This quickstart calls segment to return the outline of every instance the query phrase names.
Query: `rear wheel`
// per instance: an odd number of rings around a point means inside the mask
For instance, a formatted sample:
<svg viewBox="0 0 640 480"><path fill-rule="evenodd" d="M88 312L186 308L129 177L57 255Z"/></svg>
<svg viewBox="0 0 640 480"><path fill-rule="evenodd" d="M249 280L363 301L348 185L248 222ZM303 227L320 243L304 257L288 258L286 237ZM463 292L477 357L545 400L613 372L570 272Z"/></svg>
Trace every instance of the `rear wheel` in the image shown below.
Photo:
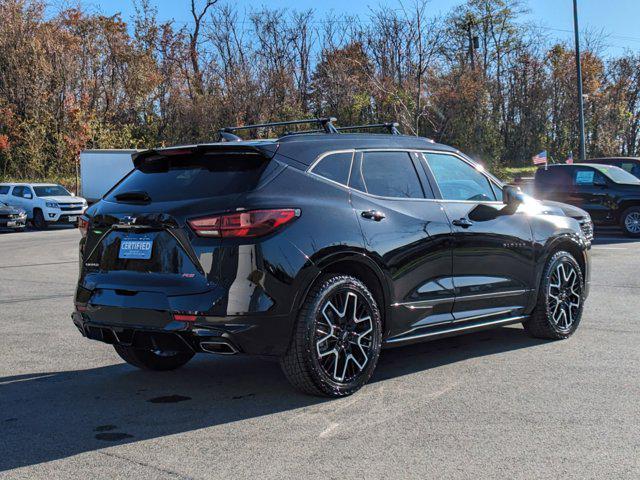
<svg viewBox="0 0 640 480"><path fill-rule="evenodd" d="M577 328L581 319L584 298L583 293L584 284L582 272L579 265L573 256L565 251L559 251L550 258L544 270L539 291L537 304L530 318L522 324L526 330L532 337L551 339L562 339L567 338L573 334Z"/></svg>
<svg viewBox="0 0 640 480"><path fill-rule="evenodd" d="M43 230L47 228L47 223L44 217L43 212L39 209L35 209L33 213L33 223L34 227L38 230Z"/></svg>
<svg viewBox="0 0 640 480"><path fill-rule="evenodd" d="M625 210L621 216L621 226L625 233L629 236L636 237L640 237L640 207L636 206L635 207L631 207Z"/></svg>
<svg viewBox="0 0 640 480"><path fill-rule="evenodd" d="M380 313L375 300L365 285L358 279L350 276L335 274L328 274L319 281L308 295L301 310L290 347L287 353L281 360L282 369L293 386L306 393L332 397L339 397L349 395L361 388L370 378L377 363L381 347L382 326Z"/></svg>
<svg viewBox="0 0 640 480"><path fill-rule="evenodd" d="M156 350L153 351L149 350L136 349L132 347L118 345L114 345L115 350L121 358L131 365L142 369L162 371L177 369L187 363L194 355L194 353L184 352L175 352Z"/></svg>

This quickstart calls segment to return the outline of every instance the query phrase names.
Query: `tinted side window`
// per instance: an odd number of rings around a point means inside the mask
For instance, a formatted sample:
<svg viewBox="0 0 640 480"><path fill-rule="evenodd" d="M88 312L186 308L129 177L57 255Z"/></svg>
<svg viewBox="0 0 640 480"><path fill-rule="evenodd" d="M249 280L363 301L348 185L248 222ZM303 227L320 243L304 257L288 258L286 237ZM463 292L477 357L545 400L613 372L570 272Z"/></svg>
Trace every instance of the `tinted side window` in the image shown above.
<svg viewBox="0 0 640 480"><path fill-rule="evenodd" d="M10 187L8 186L0 186L0 194L4 195L8 194Z"/></svg>
<svg viewBox="0 0 640 480"><path fill-rule="evenodd" d="M474 167L462 160L452 155L427 153L426 158L436 181L440 189L443 199L450 200L489 201L495 201L496 197L491 186L488 178Z"/></svg>
<svg viewBox="0 0 640 480"><path fill-rule="evenodd" d="M323 177L334 181L344 185L348 184L349 173L351 168L351 164L353 153L351 152L346 152L340 153L331 154L325 157L317 164L313 168L312 172Z"/></svg>
<svg viewBox="0 0 640 480"><path fill-rule="evenodd" d="M362 181L367 193L379 196L399 198L424 198L424 194L412 160L407 152L366 152L363 157L361 169Z"/></svg>
<svg viewBox="0 0 640 480"><path fill-rule="evenodd" d="M12 194L13 196L18 197L22 197L24 192L23 193L24 187L17 186L19 187L14 187Z"/></svg>
<svg viewBox="0 0 640 480"><path fill-rule="evenodd" d="M542 167L537 170L535 176L535 182L536 188L541 188L556 189L569 187L572 183L572 176L573 168L569 166L563 166L561 167L550 167L546 169Z"/></svg>

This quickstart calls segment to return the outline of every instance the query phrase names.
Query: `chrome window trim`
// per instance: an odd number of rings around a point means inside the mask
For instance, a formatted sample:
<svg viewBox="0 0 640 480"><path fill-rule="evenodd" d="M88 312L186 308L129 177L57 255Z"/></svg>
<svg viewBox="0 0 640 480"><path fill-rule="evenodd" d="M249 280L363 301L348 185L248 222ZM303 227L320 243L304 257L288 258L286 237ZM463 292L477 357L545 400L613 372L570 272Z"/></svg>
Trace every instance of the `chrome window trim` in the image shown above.
<svg viewBox="0 0 640 480"><path fill-rule="evenodd" d="M459 159L471 167L486 178L492 191L495 196L494 187L495 183L502 191L503 187L500 181L488 172L482 166L482 170L478 170L478 165L458 152L424 150L419 153L422 153L422 161L424 161L430 170L430 166L428 160L425 154L431 153L433 154L448 155ZM439 200L443 201L456 203L487 204L504 205L503 201L496 200L490 201L459 200L442 198ZM439 191L441 187L435 181Z"/></svg>
<svg viewBox="0 0 640 480"><path fill-rule="evenodd" d="M475 162L458 151L454 151L433 149L419 149L411 148L405 149L404 148L385 148L341 149L324 152L317 157L306 170L307 173L328 182L346 189L372 198L384 200L407 201L448 202L475 204L504 205L504 203L498 200L490 201L451 200L440 198L420 198L388 197L371 194L349 186L351 177L351 169L350 171L347 185L332 180L315 173L312 170L322 159L332 154L353 152L351 163L352 167L355 159L355 153L378 152L401 152L422 154L422 161L426 162L428 168L428 162L424 155L426 153L450 155L459 159L465 162L485 176L490 183L496 184L501 189L505 186L500 180L485 170L479 171Z"/></svg>
<svg viewBox="0 0 640 480"><path fill-rule="evenodd" d="M376 195L351 187L348 188L351 190L373 198L385 200L417 201L436 201L439 199L421 197L423 198L405 197L392 197ZM419 154L421 150L395 148L391 149L371 148L369 149L357 149L355 153L380 152L400 152L409 154L412 153ZM423 191L423 196L425 194L419 174L416 171L416 175ZM362 170L362 160L360 163L360 174L364 183L364 176Z"/></svg>
<svg viewBox="0 0 640 480"><path fill-rule="evenodd" d="M351 177L351 172L355 155L355 149L343 149L339 150L336 150L325 152L317 157L307 169L306 173L313 176L348 190L350 190L349 184ZM339 154L342 153L352 153L351 160L349 166L349 172L346 185L344 184L328 178L314 172L313 171L317 164L327 157L334 154Z"/></svg>

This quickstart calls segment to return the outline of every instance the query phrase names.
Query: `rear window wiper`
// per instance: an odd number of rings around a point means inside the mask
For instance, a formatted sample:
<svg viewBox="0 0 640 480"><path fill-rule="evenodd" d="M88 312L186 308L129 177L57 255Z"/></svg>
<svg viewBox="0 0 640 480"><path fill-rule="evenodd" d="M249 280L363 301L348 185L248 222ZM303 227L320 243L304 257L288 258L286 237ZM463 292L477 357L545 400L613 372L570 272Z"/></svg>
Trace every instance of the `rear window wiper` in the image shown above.
<svg viewBox="0 0 640 480"><path fill-rule="evenodd" d="M117 193L114 197L118 202L129 203L150 203L152 200L148 193L143 191L130 191L130 192Z"/></svg>

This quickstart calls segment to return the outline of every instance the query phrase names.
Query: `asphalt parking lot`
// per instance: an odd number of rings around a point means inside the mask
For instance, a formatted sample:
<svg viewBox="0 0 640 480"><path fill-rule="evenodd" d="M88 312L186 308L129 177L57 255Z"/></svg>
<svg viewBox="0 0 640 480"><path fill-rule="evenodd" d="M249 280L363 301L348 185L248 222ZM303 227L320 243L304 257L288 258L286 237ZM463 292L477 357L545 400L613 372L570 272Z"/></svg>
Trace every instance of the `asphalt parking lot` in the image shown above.
<svg viewBox="0 0 640 480"><path fill-rule="evenodd" d="M58 229L42 232L0 233L0 478L132 478L141 479L210 478L580 478L640 479L640 242L604 233L593 248L592 289L578 333L568 341L548 342L529 339L518 325L384 352L371 383L352 397L332 401L301 395L291 389L276 363L245 357L200 356L182 369L171 372L141 372L123 363L110 346L82 339L69 318L77 272L77 230Z"/></svg>

